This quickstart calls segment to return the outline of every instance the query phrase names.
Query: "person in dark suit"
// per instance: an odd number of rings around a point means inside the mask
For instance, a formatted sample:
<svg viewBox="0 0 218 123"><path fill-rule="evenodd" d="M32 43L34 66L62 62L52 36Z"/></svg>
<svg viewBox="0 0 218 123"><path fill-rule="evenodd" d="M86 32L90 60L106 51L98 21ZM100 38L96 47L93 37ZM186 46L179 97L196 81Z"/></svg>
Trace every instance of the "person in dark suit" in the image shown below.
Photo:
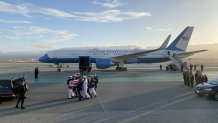
<svg viewBox="0 0 218 123"><path fill-rule="evenodd" d="M94 78L95 90L96 92L98 83L99 82L98 77L95 73Z"/></svg>
<svg viewBox="0 0 218 123"><path fill-rule="evenodd" d="M35 67L34 74L35 72L35 79L38 79L38 74L39 72L38 67Z"/></svg>
<svg viewBox="0 0 218 123"><path fill-rule="evenodd" d="M28 91L27 86L25 81L22 81L20 85L18 87L18 98L16 106L16 108L20 108L19 106L18 106L21 101L21 103L21 109L25 109L24 105L23 107L25 97L25 93Z"/></svg>

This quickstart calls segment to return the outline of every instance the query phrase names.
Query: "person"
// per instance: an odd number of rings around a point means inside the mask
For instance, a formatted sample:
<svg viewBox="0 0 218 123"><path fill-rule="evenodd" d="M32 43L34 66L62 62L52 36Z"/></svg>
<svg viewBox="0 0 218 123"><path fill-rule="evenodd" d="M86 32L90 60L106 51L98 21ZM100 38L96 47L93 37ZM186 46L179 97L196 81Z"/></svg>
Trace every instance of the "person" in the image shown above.
<svg viewBox="0 0 218 123"><path fill-rule="evenodd" d="M195 72L197 67L195 63L194 68L194 70Z"/></svg>
<svg viewBox="0 0 218 123"><path fill-rule="evenodd" d="M170 51L168 51L168 56L170 56Z"/></svg>
<svg viewBox="0 0 218 123"><path fill-rule="evenodd" d="M77 85L77 91L79 100L77 101L81 101L85 99L82 97L81 91L82 93L82 88L83 84L82 77L80 77Z"/></svg>
<svg viewBox="0 0 218 123"><path fill-rule="evenodd" d="M98 83L99 82L98 77L95 73L94 78L95 90L96 92Z"/></svg>
<svg viewBox="0 0 218 123"><path fill-rule="evenodd" d="M67 82L68 94L68 99L70 99L74 96L72 90L72 84L71 79L72 81L72 76L68 76Z"/></svg>
<svg viewBox="0 0 218 123"><path fill-rule="evenodd" d="M95 81L93 76L91 76L91 78L89 82L89 92L92 99L92 96L96 96L95 97L97 96L95 89Z"/></svg>
<svg viewBox="0 0 218 123"><path fill-rule="evenodd" d="M190 71L192 71L193 67L193 66L194 65L190 64Z"/></svg>
<svg viewBox="0 0 218 123"><path fill-rule="evenodd" d="M195 77L196 85L200 84L201 82L201 71L197 70L196 69Z"/></svg>
<svg viewBox="0 0 218 123"><path fill-rule="evenodd" d="M202 79L203 83L208 81L208 78L205 73L202 77Z"/></svg>
<svg viewBox="0 0 218 123"><path fill-rule="evenodd" d="M202 63L201 65L201 71L202 73L204 69L204 65Z"/></svg>
<svg viewBox="0 0 218 123"><path fill-rule="evenodd" d="M88 88L88 83L87 76L84 76L83 79L82 94L83 98L88 99L90 98L90 96L87 92Z"/></svg>
<svg viewBox="0 0 218 123"><path fill-rule="evenodd" d="M39 72L38 67L35 67L34 74L35 72L35 79L38 79L38 74Z"/></svg>
<svg viewBox="0 0 218 123"><path fill-rule="evenodd" d="M166 66L166 70L167 72L169 68L167 67L169 66Z"/></svg>
<svg viewBox="0 0 218 123"><path fill-rule="evenodd" d="M20 101L21 103L21 109L25 109L24 104L25 94L28 90L26 84L26 83L24 80L19 84L18 89L18 99L16 104L16 108L20 108L19 105Z"/></svg>
<svg viewBox="0 0 218 123"><path fill-rule="evenodd" d="M194 83L194 77L191 71L189 74L189 78L190 86L193 87Z"/></svg>
<svg viewBox="0 0 218 123"><path fill-rule="evenodd" d="M162 70L162 65L160 65L160 70Z"/></svg>
<svg viewBox="0 0 218 123"><path fill-rule="evenodd" d="M186 73L186 85L189 86L190 86L189 75L190 72L188 70Z"/></svg>
<svg viewBox="0 0 218 123"><path fill-rule="evenodd" d="M183 72L183 64L181 64L181 72Z"/></svg>
<svg viewBox="0 0 218 123"><path fill-rule="evenodd" d="M184 70L183 75L184 85L188 84L186 82L186 72Z"/></svg>

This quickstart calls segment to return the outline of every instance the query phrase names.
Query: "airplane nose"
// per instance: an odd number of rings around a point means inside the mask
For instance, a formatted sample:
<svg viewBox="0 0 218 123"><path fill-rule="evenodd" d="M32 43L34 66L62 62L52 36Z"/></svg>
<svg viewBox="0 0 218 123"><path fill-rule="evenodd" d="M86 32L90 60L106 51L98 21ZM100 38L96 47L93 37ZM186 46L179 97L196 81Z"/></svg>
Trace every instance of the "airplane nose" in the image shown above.
<svg viewBox="0 0 218 123"><path fill-rule="evenodd" d="M47 54L44 55L39 58L40 63L41 62L46 62L44 63L49 62L49 58Z"/></svg>

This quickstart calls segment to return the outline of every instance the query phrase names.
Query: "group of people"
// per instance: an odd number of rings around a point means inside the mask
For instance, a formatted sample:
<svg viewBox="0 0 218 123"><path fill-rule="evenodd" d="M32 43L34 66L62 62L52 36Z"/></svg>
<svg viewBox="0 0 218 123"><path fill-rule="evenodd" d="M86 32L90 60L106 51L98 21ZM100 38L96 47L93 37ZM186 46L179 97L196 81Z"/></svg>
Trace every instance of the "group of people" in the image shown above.
<svg viewBox="0 0 218 123"><path fill-rule="evenodd" d="M194 67L194 71L196 71L197 67L196 63L195 65L191 64L190 63L189 67L191 71L192 71ZM201 71L203 72L204 70L204 65L202 63L200 66Z"/></svg>
<svg viewBox="0 0 218 123"><path fill-rule="evenodd" d="M68 76L67 82L68 94L68 99L75 98L73 97L78 97L78 101L83 101L81 100L88 99L94 97L98 96L97 95L96 91L97 89L98 81L98 77L95 73L95 75L88 76L84 76L78 73L77 74L72 76Z"/></svg>
<svg viewBox="0 0 218 123"><path fill-rule="evenodd" d="M193 87L194 85L194 81L195 79L195 84L198 85L199 84L203 84L203 83L208 81L208 79L206 75L207 74L202 74L202 71L196 70L196 73L194 74L193 75L192 71L184 71L183 73L184 85L185 85Z"/></svg>

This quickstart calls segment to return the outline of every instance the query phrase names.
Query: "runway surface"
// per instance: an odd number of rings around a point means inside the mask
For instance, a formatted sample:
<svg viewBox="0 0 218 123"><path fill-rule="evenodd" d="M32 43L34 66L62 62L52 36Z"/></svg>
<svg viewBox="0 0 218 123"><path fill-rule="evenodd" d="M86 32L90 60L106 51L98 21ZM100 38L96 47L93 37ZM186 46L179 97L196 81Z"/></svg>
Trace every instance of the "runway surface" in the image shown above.
<svg viewBox="0 0 218 123"><path fill-rule="evenodd" d="M25 122L38 123L51 123L56 122L60 123L85 122L89 123L92 122L112 123L117 122L134 122L174 123L217 123L218 119L217 117L218 111L218 102L203 97L201 98L197 97L194 92L194 89L183 85L182 78L182 74L178 72L169 72L154 70L130 70L127 72L118 72L109 70L107 71L97 71L100 79L100 82L97 90L98 96L87 100L78 102L77 98L71 99L67 99L66 78L73 71L65 71L61 73L44 71L40 75L40 79L37 81L30 77L32 73L27 72L30 82L29 85L30 90L27 94L27 98L25 101L25 106L27 109L23 110L14 108L16 101L3 102L0 106L0 121L6 123L21 123ZM215 77L217 73L214 68L204 72L213 77ZM0 76L9 76L21 74L22 73L15 73L9 75L3 74Z"/></svg>
<svg viewBox="0 0 218 123"><path fill-rule="evenodd" d="M69 123L74 122L144 122L173 123L206 123L204 122L216 123L218 119L217 117L218 109L218 103L215 101L197 97L194 93L192 88L184 86L179 82L167 82L163 84L158 82L154 83L153 82L141 83L103 83L99 85L97 97L87 100L79 102L75 99L66 99L66 89L64 84L30 84L30 92L28 92L27 97L25 101L25 105L27 109L23 110L14 108L15 104L15 101L9 102L5 102L1 105L0 114L0 121L4 121L4 123L19 122L17 123L28 122L61 122Z"/></svg>

